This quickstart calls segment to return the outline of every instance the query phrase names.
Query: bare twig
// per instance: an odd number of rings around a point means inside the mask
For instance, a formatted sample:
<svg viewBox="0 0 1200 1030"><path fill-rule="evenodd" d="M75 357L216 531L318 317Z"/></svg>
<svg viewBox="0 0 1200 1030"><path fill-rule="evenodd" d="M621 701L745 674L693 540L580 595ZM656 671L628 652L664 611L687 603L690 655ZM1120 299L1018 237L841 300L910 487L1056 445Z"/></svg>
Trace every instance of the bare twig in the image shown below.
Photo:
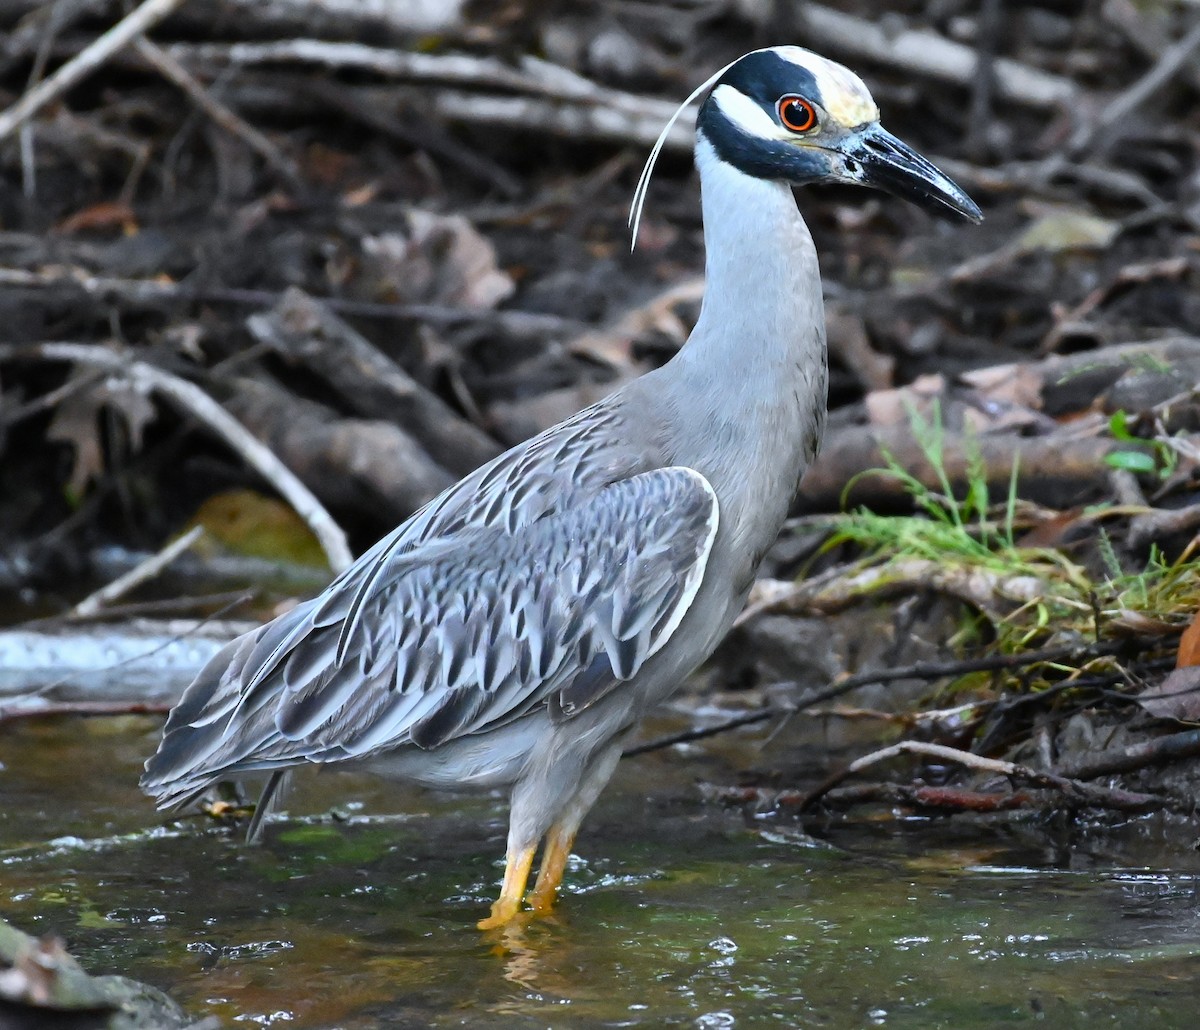
<svg viewBox="0 0 1200 1030"><path fill-rule="evenodd" d="M143 37L135 41L135 48L158 72L181 89L203 112L225 131L244 143L257 154L293 188L298 188L302 180L296 166L260 131L248 123L225 105L219 102L180 62L158 45Z"/></svg>
<svg viewBox="0 0 1200 1030"><path fill-rule="evenodd" d="M1099 116L1093 121L1083 126L1068 143L1066 151L1078 155L1091 151L1098 155L1106 154L1120 138L1120 134L1112 131L1152 98L1154 94L1178 75L1200 47L1200 22L1196 23L1183 38L1163 52L1149 71L1135 83L1125 88L1109 103L1105 104Z"/></svg>
<svg viewBox="0 0 1200 1030"><path fill-rule="evenodd" d="M982 658L964 658L947 661L917 661L913 664L855 673L821 688L807 690L788 705L775 705L728 719L721 723L657 738L625 751L626 757L703 739L772 719L788 719L799 713L809 713L813 706L875 683L891 683L899 679L938 679L945 677L966 676L968 672L986 672L1026 668L1032 665L1067 663L1079 665L1091 659L1117 653L1136 645L1136 640L1106 640L1079 647L1052 647L1020 654L989 654ZM798 685L784 682L770 684L770 689L781 690Z"/></svg>
<svg viewBox="0 0 1200 1030"><path fill-rule="evenodd" d="M155 577L195 543L204 533L203 526L196 526L124 574L88 596L73 607L71 614L80 617L88 617L96 614L110 603L124 596L141 584Z"/></svg>
<svg viewBox="0 0 1200 1030"><path fill-rule="evenodd" d="M933 679L965 675L972 672L1027 668L1032 665L1070 662L1078 664L1093 658L1114 654L1132 645L1126 641L1106 641L1085 646L1055 648L1012 655L994 655L977 658L948 661L928 661L887 669L874 670L845 677L823 688L806 690L792 703L770 707L737 716L709 727L684 731L638 745L624 752L625 757L662 749L676 744L702 739L775 718L787 719L798 713L806 712L813 706L843 695L859 687L908 679ZM772 691L786 689L789 683L771 684Z"/></svg>
<svg viewBox="0 0 1200 1030"><path fill-rule="evenodd" d="M703 739L736 729L744 726L756 724L788 713L776 707L769 707L724 721L711 727L688 730L666 736L626 749L623 753L623 757L630 757L662 749L679 744Z"/></svg>
<svg viewBox="0 0 1200 1030"><path fill-rule="evenodd" d="M282 292L232 287L204 287L158 280L118 278L91 274L81 269L37 271L19 268L0 268L0 287L76 292L98 300L115 300L132 305L146 305L192 303L221 303L251 307L267 307L279 304ZM440 325L475 323L491 325L517 336L540 337L577 331L580 324L557 316L518 311L480 310L428 304L385 304L332 297L315 299L339 314L368 318L387 318L425 321Z"/></svg>
<svg viewBox="0 0 1200 1030"><path fill-rule="evenodd" d="M1170 20L1147 17L1147 13L1131 0L1104 0L1100 14L1103 21L1117 28L1129 43L1147 59L1157 61L1170 47L1172 40L1162 26ZM1193 61L1181 68L1181 74L1195 90L1200 91L1200 68Z"/></svg>
<svg viewBox="0 0 1200 1030"><path fill-rule="evenodd" d="M57 69L55 73L24 94L17 102L0 114L0 140L4 139L50 102L60 96L107 61L112 55L180 7L187 0L144 0L144 2L77 55Z"/></svg>
<svg viewBox="0 0 1200 1030"><path fill-rule="evenodd" d="M335 573L347 567L353 561L344 533L313 494L270 450L254 437L220 405L195 385L145 362L129 358L101 346L64 342L48 342L24 347L0 345L0 360L34 357L43 360L72 362L94 367L102 367L127 378L134 384L160 393L185 412L195 417L219 436L261 474L289 502L318 538Z"/></svg>
<svg viewBox="0 0 1200 1030"><path fill-rule="evenodd" d="M1004 760L994 759L939 744L917 741L903 741L857 759L840 772L830 777L797 805L800 810L806 809L846 779L864 769L904 754L913 754L958 764L976 771L1004 776L1016 782L1057 791L1072 803L1093 805L1124 811L1145 811L1151 809L1180 807L1169 798L1103 787Z"/></svg>

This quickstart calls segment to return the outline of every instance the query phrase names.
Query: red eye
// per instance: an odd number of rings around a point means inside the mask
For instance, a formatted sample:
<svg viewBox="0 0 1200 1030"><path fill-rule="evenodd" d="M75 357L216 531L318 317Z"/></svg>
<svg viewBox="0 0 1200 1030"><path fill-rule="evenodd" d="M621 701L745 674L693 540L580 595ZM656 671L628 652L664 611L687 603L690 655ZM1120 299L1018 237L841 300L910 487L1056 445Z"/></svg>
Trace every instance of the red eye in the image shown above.
<svg viewBox="0 0 1200 1030"><path fill-rule="evenodd" d="M813 105L799 96L789 95L780 99L777 104L778 115L783 125L791 131L799 133L809 131L817 125L817 117Z"/></svg>

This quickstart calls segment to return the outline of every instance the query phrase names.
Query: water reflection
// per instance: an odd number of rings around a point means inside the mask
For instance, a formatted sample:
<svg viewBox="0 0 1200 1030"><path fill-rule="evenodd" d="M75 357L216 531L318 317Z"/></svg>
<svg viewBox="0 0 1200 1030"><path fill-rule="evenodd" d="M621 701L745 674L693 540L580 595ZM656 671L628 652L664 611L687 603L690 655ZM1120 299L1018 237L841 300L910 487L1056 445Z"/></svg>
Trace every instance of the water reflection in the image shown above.
<svg viewBox="0 0 1200 1030"><path fill-rule="evenodd" d="M387 1026L582 1027L861 1026L987 1028L1042 1019L1049 1026L1140 1025L1195 1027L1193 981L1200 949L1199 856L1147 832L1049 842L1043 829L942 823L843 826L822 844L795 828L700 806L685 765L662 755L625 766L582 835L557 914L482 935L473 927L495 893L506 823L501 799L398 795L376 781L316 777L296 796L292 820L270 827L264 848L245 849L237 834L200 818L160 825L134 785L154 724L130 719L119 729L79 723L46 724L7 735L0 793L0 914L32 930L63 934L95 969L129 974L163 987L198 1015L214 1013L227 1025L370 1028ZM348 796L364 803L336 820L322 813ZM1068 868L1046 867L1050 854Z"/></svg>

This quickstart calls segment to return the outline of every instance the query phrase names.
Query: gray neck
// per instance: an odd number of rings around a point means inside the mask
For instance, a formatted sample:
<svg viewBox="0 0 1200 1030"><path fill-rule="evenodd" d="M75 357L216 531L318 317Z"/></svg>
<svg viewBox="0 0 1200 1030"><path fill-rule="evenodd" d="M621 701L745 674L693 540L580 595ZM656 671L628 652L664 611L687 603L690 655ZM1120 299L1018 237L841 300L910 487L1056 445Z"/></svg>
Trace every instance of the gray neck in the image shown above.
<svg viewBox="0 0 1200 1030"><path fill-rule="evenodd" d="M753 579L760 557L777 537L802 474L816 452L823 426L826 401L826 355L821 284L814 246L787 185L752 178L719 161L708 142L698 134L696 154L702 185L707 281L701 315L686 345L670 363L636 383L637 406L644 406L662 432L661 460L694 468L708 478L720 500L720 526L711 564L733 590L726 615L731 619Z"/></svg>
<svg viewBox="0 0 1200 1030"><path fill-rule="evenodd" d="M764 362L769 366L796 360L795 346L806 348L805 331L824 322L819 268L812 240L787 183L751 178L720 159L702 134L697 135L696 162L700 172L706 260L706 290L700 317L686 353L686 362L703 362L712 368L743 369L750 363Z"/></svg>
<svg viewBox="0 0 1200 1030"><path fill-rule="evenodd" d="M711 447L716 426L721 425L719 449L753 451L808 433L816 406L825 407L825 358L824 315L819 267L811 237L787 184L749 177L719 159L703 134L697 134L696 161L700 172L706 255L706 288L700 317L687 344L673 360L669 378L677 385L679 414L694 427L699 418ZM737 463L750 455L730 453L726 460ZM787 462L791 454L778 454L771 458Z"/></svg>

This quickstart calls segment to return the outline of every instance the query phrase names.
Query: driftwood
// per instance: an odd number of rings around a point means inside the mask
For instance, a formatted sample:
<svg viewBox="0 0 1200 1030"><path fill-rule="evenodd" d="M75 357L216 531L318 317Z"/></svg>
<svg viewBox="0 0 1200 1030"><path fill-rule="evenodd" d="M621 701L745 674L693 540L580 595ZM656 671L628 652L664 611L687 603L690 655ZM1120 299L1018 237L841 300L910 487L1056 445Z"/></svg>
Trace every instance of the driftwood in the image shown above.
<svg viewBox="0 0 1200 1030"><path fill-rule="evenodd" d="M420 444L434 464L462 476L499 454L500 445L451 409L446 403L419 383L354 329L303 292L294 289L287 292L273 311L251 316L246 323L254 337L288 359L303 364L330 386L350 410L363 417L395 423ZM406 467L413 462L413 455L402 453L398 457Z"/></svg>
<svg viewBox="0 0 1200 1030"><path fill-rule="evenodd" d="M241 632L253 628L254 623L181 619L177 620L127 620L118 626L107 623L20 628L0 631L0 706L7 712L39 710L51 703L86 701L157 703L174 704L204 663Z"/></svg>
<svg viewBox="0 0 1200 1030"><path fill-rule="evenodd" d="M317 493L331 505L370 510L395 524L454 482L456 477L431 459L422 446L398 426L383 421L340 417L315 402L301 400L277 387L249 380L238 380L226 404L231 413L299 475Z"/></svg>
<svg viewBox="0 0 1200 1030"><path fill-rule="evenodd" d="M974 438L970 443L964 435L946 432L944 467L951 484L963 484L968 478L970 447L976 447L982 459L989 487L998 498L1006 493L1014 465L1019 463L1020 494L1024 498L1053 507L1067 507L1099 496L1106 488L1106 456L1118 447L1114 440L1099 437L1065 440L1054 437L1023 437L1012 435ZM887 466L885 451L932 490L940 486L909 426L901 424L885 427L853 426L829 432L820 455L803 478L798 506L803 513L836 510L843 504L887 509L907 506L908 496L901 483L886 475L861 475ZM848 490L846 485L854 476L860 476Z"/></svg>

